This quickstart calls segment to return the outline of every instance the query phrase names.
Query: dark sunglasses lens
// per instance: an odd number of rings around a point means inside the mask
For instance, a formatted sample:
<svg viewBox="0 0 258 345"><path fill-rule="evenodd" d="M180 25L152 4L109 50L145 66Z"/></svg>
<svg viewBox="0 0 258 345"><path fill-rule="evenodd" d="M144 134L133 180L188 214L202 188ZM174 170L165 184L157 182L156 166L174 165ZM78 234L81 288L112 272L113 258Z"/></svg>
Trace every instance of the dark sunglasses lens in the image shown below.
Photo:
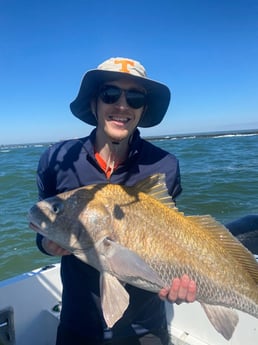
<svg viewBox="0 0 258 345"><path fill-rule="evenodd" d="M137 109L143 107L146 103L146 95L143 93L137 90L127 90L126 93L126 98L128 105L132 107L133 108Z"/></svg>
<svg viewBox="0 0 258 345"><path fill-rule="evenodd" d="M113 86L104 86L100 91L100 92L99 96L104 103L108 104L112 104L114 103L120 98L122 91L121 89Z"/></svg>
<svg viewBox="0 0 258 345"><path fill-rule="evenodd" d="M99 96L104 103L108 104L112 104L118 101L122 94L123 90L118 87L110 85L106 85L100 90L99 95ZM130 89L125 91L126 100L129 106L135 109L137 109L143 107L146 103L146 96L142 91Z"/></svg>

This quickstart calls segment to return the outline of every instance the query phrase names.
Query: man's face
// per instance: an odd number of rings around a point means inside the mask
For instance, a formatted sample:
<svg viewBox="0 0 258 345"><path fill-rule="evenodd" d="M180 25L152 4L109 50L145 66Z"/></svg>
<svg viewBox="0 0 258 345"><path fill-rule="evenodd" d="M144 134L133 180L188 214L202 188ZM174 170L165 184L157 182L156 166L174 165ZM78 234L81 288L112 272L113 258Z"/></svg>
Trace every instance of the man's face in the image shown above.
<svg viewBox="0 0 258 345"><path fill-rule="evenodd" d="M142 87L133 81L128 79L123 79L105 83L101 88L101 90L96 102L94 111L96 114L98 123L97 128L98 132L109 137L112 140L120 141L130 136L134 131L139 121L144 110L145 102L144 100L146 92ZM126 92L127 90L131 91ZM94 105L92 105L93 109Z"/></svg>

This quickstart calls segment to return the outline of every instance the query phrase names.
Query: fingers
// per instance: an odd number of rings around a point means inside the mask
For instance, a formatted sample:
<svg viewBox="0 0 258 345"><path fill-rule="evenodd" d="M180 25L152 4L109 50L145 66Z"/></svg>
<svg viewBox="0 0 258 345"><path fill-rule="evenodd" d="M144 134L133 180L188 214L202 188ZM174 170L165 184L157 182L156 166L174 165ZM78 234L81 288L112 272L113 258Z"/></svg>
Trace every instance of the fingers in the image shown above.
<svg viewBox="0 0 258 345"><path fill-rule="evenodd" d="M169 300L176 301L177 299L188 302L192 302L195 300L196 296L196 285L194 281L190 280L189 276L185 275L184 275L180 278L182 279L177 278L172 282L172 286L169 292L168 297Z"/></svg>
<svg viewBox="0 0 258 345"><path fill-rule="evenodd" d="M195 301L196 299L197 288L196 285L195 281L191 280L189 280L188 289L186 297L187 302L191 302L190 303Z"/></svg>
<svg viewBox="0 0 258 345"><path fill-rule="evenodd" d="M180 278L175 278L172 282L172 283L171 287L162 289L159 293L159 297L164 300L164 299L168 299L168 301L173 302L179 303L184 301L185 302L194 302L196 298L196 283L192 280L190 279L188 275L184 275Z"/></svg>
<svg viewBox="0 0 258 345"><path fill-rule="evenodd" d="M165 300L166 300L169 292L169 288L164 288L160 290L158 294L160 298L160 299Z"/></svg>

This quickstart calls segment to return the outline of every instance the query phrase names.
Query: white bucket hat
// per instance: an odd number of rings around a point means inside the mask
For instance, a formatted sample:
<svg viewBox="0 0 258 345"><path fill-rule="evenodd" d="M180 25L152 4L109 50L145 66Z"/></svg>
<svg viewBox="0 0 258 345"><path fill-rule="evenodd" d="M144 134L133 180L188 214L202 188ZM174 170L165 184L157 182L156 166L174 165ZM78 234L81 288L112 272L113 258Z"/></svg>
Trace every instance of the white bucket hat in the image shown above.
<svg viewBox="0 0 258 345"><path fill-rule="evenodd" d="M76 98L70 105L72 113L78 118L88 124L96 126L97 122L96 118L91 110L91 100L96 94L97 89L106 82L125 78L130 78L134 80L146 90L147 94L147 107L138 125L140 127L151 127L159 124L162 120L167 110L170 100L170 89L165 85L156 81L147 78L145 68L137 61L131 59L118 57L108 59L98 66L97 69L89 70L84 76L82 80L79 92Z"/></svg>

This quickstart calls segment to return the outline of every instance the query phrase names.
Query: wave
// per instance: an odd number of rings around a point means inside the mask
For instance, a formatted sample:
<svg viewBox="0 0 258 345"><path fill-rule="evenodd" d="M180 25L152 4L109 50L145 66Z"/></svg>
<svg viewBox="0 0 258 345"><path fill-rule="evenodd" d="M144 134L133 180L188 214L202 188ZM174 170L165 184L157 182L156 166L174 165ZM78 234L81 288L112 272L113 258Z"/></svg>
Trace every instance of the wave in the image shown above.
<svg viewBox="0 0 258 345"><path fill-rule="evenodd" d="M1 151L0 149L0 153L9 153L11 151L8 149L2 149Z"/></svg>

